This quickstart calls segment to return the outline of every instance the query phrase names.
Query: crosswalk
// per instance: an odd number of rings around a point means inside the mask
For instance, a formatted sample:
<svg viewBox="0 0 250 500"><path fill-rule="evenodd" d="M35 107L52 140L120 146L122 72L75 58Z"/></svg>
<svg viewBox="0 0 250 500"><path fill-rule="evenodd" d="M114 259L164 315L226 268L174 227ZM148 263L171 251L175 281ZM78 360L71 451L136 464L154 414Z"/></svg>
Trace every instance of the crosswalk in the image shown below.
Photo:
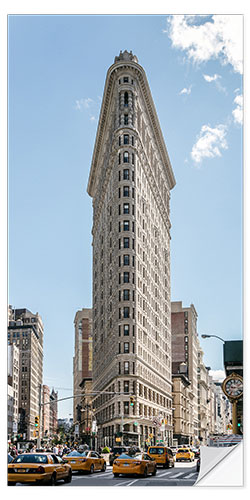
<svg viewBox="0 0 250 500"><path fill-rule="evenodd" d="M184 469L180 472L176 472L173 468L169 471L164 471L164 469L158 469L156 476L148 476L147 480L155 481L178 480L194 481L199 474L196 472L190 472L190 469ZM109 480L113 478L112 466L111 468L109 465L104 473L97 473L90 475L83 476L90 484L93 479L98 480L102 480L104 479ZM81 480L83 477L82 475L73 475L72 480L73 482ZM117 484L117 478L116 481L116 485L125 485L124 479L128 479L125 477L120 475L121 482ZM126 481L126 483L134 483L134 481L131 482L131 478ZM140 478L136 479L140 481Z"/></svg>

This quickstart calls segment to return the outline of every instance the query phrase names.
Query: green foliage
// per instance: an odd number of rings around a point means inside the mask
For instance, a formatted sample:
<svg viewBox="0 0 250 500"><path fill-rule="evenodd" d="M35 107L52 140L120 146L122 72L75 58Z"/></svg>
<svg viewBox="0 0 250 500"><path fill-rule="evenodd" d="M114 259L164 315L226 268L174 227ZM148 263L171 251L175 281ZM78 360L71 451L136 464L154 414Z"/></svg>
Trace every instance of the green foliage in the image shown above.
<svg viewBox="0 0 250 500"><path fill-rule="evenodd" d="M107 446L102 449L102 453L110 453L110 450Z"/></svg>

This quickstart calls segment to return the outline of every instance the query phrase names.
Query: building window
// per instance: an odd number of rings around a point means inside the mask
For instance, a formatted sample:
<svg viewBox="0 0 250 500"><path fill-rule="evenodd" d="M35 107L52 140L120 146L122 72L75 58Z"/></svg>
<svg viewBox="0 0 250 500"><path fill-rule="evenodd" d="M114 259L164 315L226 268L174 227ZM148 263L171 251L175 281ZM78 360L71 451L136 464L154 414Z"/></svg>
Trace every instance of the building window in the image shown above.
<svg viewBox="0 0 250 500"><path fill-rule="evenodd" d="M121 155L119 152L118 158L118 162L120 165L121 161Z"/></svg>
<svg viewBox="0 0 250 500"><path fill-rule="evenodd" d="M128 116L126 113L124 116L124 125L128 125Z"/></svg>
<svg viewBox="0 0 250 500"><path fill-rule="evenodd" d="M128 163L129 161L129 154L126 150L123 155L123 161L124 163Z"/></svg>
<svg viewBox="0 0 250 500"><path fill-rule="evenodd" d="M128 289L124 289L123 292L123 300L129 300L130 296L130 290Z"/></svg>
<svg viewBox="0 0 250 500"><path fill-rule="evenodd" d="M127 221L123 221L123 230L125 231L129 231L130 230L130 226L129 221L125 220Z"/></svg>
<svg viewBox="0 0 250 500"><path fill-rule="evenodd" d="M123 282L125 283L129 283L129 272L124 272L123 276L124 278Z"/></svg>
<svg viewBox="0 0 250 500"><path fill-rule="evenodd" d="M124 392L128 393L129 391L129 381L124 381Z"/></svg>
<svg viewBox="0 0 250 500"><path fill-rule="evenodd" d="M124 402L124 415L129 415L129 402Z"/></svg>
<svg viewBox="0 0 250 500"><path fill-rule="evenodd" d="M129 197L129 186L123 186L123 197Z"/></svg>
<svg viewBox="0 0 250 500"><path fill-rule="evenodd" d="M133 147L134 145L134 136L131 137L132 143Z"/></svg>
<svg viewBox="0 0 250 500"><path fill-rule="evenodd" d="M129 180L129 170L128 169L124 169L123 172L123 180Z"/></svg>
<svg viewBox="0 0 250 500"><path fill-rule="evenodd" d="M125 318L129 318L129 314L130 310L129 312L129 307L124 307L123 310L123 317Z"/></svg>
<svg viewBox="0 0 250 500"><path fill-rule="evenodd" d="M132 153L132 163L134 166L134 153Z"/></svg>
<svg viewBox="0 0 250 500"><path fill-rule="evenodd" d="M130 261L130 256L126 254L127 255L123 255L123 265L125 266L129 265Z"/></svg>
<svg viewBox="0 0 250 500"><path fill-rule="evenodd" d="M124 374L129 374L129 363L130 362L126 361L124 363Z"/></svg>
<svg viewBox="0 0 250 500"><path fill-rule="evenodd" d="M124 77L123 80L124 83L128 83L129 82L129 78L128 77Z"/></svg>
<svg viewBox="0 0 250 500"><path fill-rule="evenodd" d="M123 139L124 137L124 145L130 144L129 143L129 135L128 134L124 134Z"/></svg>
<svg viewBox="0 0 250 500"><path fill-rule="evenodd" d="M123 238L124 248L129 248L129 238Z"/></svg>
<svg viewBox="0 0 250 500"><path fill-rule="evenodd" d="M129 342L124 342L124 353L129 353Z"/></svg>
<svg viewBox="0 0 250 500"><path fill-rule="evenodd" d="M129 334L129 326L130 325L127 324L123 325L123 332L124 336L128 336Z"/></svg>
<svg viewBox="0 0 250 500"><path fill-rule="evenodd" d="M129 214L129 204L128 203L124 203L123 206L123 214Z"/></svg>

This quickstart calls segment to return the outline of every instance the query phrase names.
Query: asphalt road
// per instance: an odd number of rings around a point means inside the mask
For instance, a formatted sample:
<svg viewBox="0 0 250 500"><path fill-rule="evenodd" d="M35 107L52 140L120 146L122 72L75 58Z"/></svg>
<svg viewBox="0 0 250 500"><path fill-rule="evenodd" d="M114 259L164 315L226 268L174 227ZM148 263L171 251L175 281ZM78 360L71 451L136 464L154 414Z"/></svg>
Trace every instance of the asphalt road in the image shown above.
<svg viewBox="0 0 250 500"><path fill-rule="evenodd" d="M166 469L158 467L156 476L148 476L148 478L139 478L133 475L119 476L118 478L114 478L112 471L112 466L107 466L106 472L97 472L91 475L84 475L73 472L72 481L70 484L64 484L63 482L59 482L55 487L65 486L63 487L82 486L112 486L116 487L123 486L123 487L138 486L191 486L196 482L198 475L196 471L196 459L195 462L189 463L184 462L176 463L174 468Z"/></svg>

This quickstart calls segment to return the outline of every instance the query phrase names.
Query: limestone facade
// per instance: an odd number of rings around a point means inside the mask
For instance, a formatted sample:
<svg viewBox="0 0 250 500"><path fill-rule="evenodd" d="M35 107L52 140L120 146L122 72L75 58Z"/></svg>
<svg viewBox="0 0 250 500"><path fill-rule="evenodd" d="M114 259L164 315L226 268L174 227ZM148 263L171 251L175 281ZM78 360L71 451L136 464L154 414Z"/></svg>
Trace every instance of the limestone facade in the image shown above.
<svg viewBox="0 0 250 500"><path fill-rule="evenodd" d="M134 55L125 51L117 57L107 74L88 186L88 193L93 199L93 387L96 392L95 405L99 442L112 445L117 432L124 431L123 439L130 443L134 442L141 443L150 438L156 440L158 436L158 428L154 422L159 417L165 418L166 425L162 437L170 443L172 438L171 344L170 267L170 215L169 211L170 191L176 184L145 73ZM135 398L134 407L130 406L130 394Z"/></svg>

